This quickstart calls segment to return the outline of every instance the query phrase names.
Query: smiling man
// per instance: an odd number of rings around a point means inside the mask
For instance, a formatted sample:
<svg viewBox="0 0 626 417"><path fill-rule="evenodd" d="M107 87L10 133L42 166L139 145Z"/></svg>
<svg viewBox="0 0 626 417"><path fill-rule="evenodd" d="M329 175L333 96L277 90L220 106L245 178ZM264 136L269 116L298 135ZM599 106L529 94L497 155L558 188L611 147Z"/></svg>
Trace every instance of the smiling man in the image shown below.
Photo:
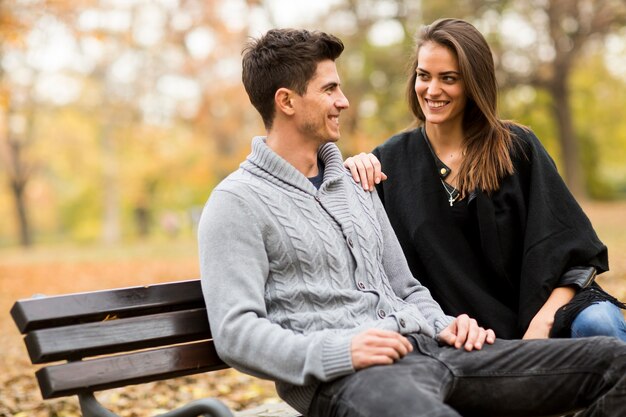
<svg viewBox="0 0 626 417"><path fill-rule="evenodd" d="M217 352L226 363L246 373L276 381L278 394L296 409L310 417L394 417L482 415L543 415L566 412L591 405L611 415L624 408L626 345L608 337L583 341L495 341L495 334L464 314L456 318L445 315L428 291L412 275L377 194L364 191L343 167L343 159L335 143L340 138L340 113L349 107L334 63L344 49L341 40L321 32L285 29L273 30L248 45L243 56L243 82L249 97L264 121L268 135L252 139L252 152L239 168L214 189L203 211L198 233L203 293Z"/></svg>

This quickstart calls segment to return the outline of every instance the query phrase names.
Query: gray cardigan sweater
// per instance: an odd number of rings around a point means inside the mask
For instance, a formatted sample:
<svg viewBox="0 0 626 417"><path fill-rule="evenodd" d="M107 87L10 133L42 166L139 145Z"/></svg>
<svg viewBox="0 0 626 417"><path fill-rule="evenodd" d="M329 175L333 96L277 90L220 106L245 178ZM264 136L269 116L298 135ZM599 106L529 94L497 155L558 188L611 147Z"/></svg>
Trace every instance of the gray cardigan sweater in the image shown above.
<svg viewBox="0 0 626 417"><path fill-rule="evenodd" d="M355 372L351 360L351 338L369 328L381 328L406 334L419 333L434 337L454 319L446 316L427 290L411 275L401 249L376 194L363 191L351 178L344 168L341 153L334 144L322 145L318 155L325 164L324 182L318 191L302 173L266 146L264 137L255 137L252 144L252 152L239 168L214 189L203 211L198 232L202 287L217 352L226 363L244 372L275 381L279 395L300 412L306 413L318 384Z"/></svg>

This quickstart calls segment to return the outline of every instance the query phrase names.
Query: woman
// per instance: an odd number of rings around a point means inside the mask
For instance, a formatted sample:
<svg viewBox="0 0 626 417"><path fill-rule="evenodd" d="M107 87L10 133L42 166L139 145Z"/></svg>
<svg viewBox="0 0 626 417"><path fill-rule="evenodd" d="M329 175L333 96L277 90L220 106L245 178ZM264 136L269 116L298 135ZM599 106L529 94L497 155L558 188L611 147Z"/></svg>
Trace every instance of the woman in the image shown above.
<svg viewBox="0 0 626 417"><path fill-rule="evenodd" d="M625 307L593 283L596 274L608 270L607 249L598 238L590 222L561 179L552 160L532 131L515 123L499 120L496 109L497 89L492 55L484 37L469 22L443 18L424 28L419 36L407 89L410 108L420 123L418 128L395 135L368 155L362 154L347 160L345 164L366 189L373 188L374 182L414 275L426 286L448 314L455 315L465 312L503 338L581 337L599 334L616 336L626 341L626 325L618 306Z"/></svg>

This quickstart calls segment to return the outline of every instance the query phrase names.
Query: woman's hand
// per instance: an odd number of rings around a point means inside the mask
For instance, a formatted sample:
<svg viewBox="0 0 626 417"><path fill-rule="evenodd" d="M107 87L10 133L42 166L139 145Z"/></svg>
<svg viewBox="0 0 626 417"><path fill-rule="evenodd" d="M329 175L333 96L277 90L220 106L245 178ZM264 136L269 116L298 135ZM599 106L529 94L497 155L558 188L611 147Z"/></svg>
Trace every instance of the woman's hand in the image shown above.
<svg viewBox="0 0 626 417"><path fill-rule="evenodd" d="M554 322L554 317L557 310L570 301L574 297L576 290L571 287L556 287L553 291L540 310L536 314L531 321L528 328L523 336L523 339L539 339L548 338Z"/></svg>
<svg viewBox="0 0 626 417"><path fill-rule="evenodd" d="M365 191L373 190L375 185L387 179L387 177L382 171L381 165L376 156L371 153L367 154L361 152L360 154L347 158L344 163L344 166L349 169L355 182L360 183Z"/></svg>
<svg viewBox="0 0 626 417"><path fill-rule="evenodd" d="M543 339L548 338L554 321L554 315L537 313L532 320L524 335L523 334L523 339Z"/></svg>

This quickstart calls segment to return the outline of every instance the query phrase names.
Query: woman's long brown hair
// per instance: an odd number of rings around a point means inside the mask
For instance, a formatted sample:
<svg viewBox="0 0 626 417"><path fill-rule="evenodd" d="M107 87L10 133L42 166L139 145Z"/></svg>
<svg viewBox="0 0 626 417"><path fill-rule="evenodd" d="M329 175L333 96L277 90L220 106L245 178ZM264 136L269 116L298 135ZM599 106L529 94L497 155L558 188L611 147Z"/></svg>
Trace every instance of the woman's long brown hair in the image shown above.
<svg viewBox="0 0 626 417"><path fill-rule="evenodd" d="M501 179L514 172L510 151L513 145L513 139L509 129L511 122L499 119L497 113L497 85L493 58L489 47L483 35L470 23L457 19L440 19L422 29L418 34L414 57L407 86L407 94L410 108L420 122L425 123L425 116L419 104L415 90L416 72L418 65L418 55L420 47L428 42L434 42L447 48L457 57L461 76L465 84L467 100L463 121L464 143L464 158L459 170L457 187L463 197L476 189L491 193L499 189Z"/></svg>

